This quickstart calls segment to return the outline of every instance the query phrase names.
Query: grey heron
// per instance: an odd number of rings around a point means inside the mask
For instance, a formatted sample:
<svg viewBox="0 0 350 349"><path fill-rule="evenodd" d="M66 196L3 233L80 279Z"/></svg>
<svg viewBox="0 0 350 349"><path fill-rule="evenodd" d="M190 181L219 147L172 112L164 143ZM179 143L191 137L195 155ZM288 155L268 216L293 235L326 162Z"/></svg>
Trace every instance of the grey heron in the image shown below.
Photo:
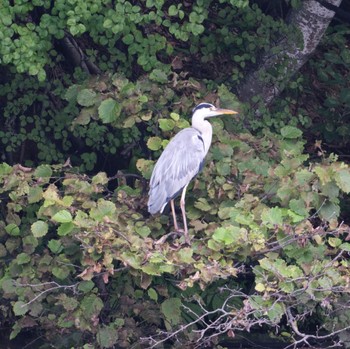
<svg viewBox="0 0 350 349"><path fill-rule="evenodd" d="M166 205L170 201L175 231L180 232L177 222L174 203L174 199L181 193L180 205L183 221L185 241L189 244L190 242L187 225L185 207L185 198L187 186L203 167L203 163L212 141L212 126L206 119L212 117L227 114L237 114L237 112L232 110L217 108L213 105L209 103L201 103L192 110L192 127L186 128L177 133L165 148L154 167L150 182L149 198L148 203L148 210L150 214L162 213Z"/></svg>

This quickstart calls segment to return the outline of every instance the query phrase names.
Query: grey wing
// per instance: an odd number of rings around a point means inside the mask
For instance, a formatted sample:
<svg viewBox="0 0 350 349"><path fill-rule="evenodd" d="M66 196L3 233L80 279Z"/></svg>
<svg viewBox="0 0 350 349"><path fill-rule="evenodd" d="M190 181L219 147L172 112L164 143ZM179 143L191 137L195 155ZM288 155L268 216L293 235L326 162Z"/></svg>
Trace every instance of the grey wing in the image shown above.
<svg viewBox="0 0 350 349"><path fill-rule="evenodd" d="M176 197L179 193L201 169L206 154L205 152L204 143L202 138L200 132L193 128L188 128L179 132L169 143L161 155L156 164L151 177L150 184L148 207L148 211L152 214L162 212L167 202Z"/></svg>

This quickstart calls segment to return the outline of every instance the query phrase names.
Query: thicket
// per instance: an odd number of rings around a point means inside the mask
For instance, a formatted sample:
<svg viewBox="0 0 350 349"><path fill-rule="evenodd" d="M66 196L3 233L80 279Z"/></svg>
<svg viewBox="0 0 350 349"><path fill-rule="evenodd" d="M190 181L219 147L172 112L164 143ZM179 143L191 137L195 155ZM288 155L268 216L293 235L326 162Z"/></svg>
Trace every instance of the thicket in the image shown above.
<svg viewBox="0 0 350 349"><path fill-rule="evenodd" d="M345 155L348 110L350 105L348 76L349 70L348 27L336 26L326 36L321 50L300 75L290 82L284 95L269 110L260 108L261 119L250 116L248 107L240 105L230 88L239 83L260 52L269 48L280 31L288 32L275 7L267 9L244 1L204 1L176 3L159 1L87 1L49 1L5 3L0 9L0 55L3 73L0 91L2 120L0 134L3 163L0 167L0 291L1 295L0 324L11 328L11 339L26 330L40 330L48 346L68 348L154 347L165 343L171 347L225 346L225 340L249 331L269 333L271 338L277 335L286 346L338 341L338 336L347 343L349 277L348 255L350 251L347 195L350 191L350 174ZM241 111L240 120L227 117L213 121L214 140L203 171L193 184L186 201L192 246L183 246L183 238L168 237L172 224L167 215L151 218L147 212L147 183L155 160L175 132L189 125L188 113L196 103L205 100ZM69 55L64 57L61 50L66 38L70 38L87 60L99 67L104 74L89 78L87 69L77 68L69 75Z"/></svg>

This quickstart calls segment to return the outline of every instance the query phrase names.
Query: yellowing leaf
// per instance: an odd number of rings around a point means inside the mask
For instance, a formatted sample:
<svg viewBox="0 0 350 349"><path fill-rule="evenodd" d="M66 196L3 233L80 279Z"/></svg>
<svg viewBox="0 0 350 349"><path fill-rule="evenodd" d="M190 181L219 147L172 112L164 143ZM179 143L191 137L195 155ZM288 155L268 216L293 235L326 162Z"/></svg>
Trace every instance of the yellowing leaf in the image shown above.
<svg viewBox="0 0 350 349"><path fill-rule="evenodd" d="M334 237L329 237L328 240L329 245L333 247L337 247L341 245L342 242L341 239Z"/></svg>
<svg viewBox="0 0 350 349"><path fill-rule="evenodd" d="M155 161L143 159L138 159L136 163L136 165L137 169L141 172L144 178L149 179L150 179L152 173L154 162Z"/></svg>
<svg viewBox="0 0 350 349"><path fill-rule="evenodd" d="M43 198L45 199L44 206L45 207L51 206L60 201L57 188L54 184L50 184L49 186L43 194Z"/></svg>
<svg viewBox="0 0 350 349"><path fill-rule="evenodd" d="M257 283L255 287L255 290L259 292L263 292L265 289L265 288L264 284L260 283Z"/></svg>
<svg viewBox="0 0 350 349"><path fill-rule="evenodd" d="M99 172L99 173L92 177L92 183L95 184L100 184L104 185L108 183L108 178L106 173L104 172Z"/></svg>
<svg viewBox="0 0 350 349"><path fill-rule="evenodd" d="M324 184L330 181L331 181L332 172L331 168L327 168L319 166L315 167L314 171L320 179L322 184Z"/></svg>
<svg viewBox="0 0 350 349"><path fill-rule="evenodd" d="M170 112L170 116L174 121L178 121L180 118L179 114L172 112L171 114Z"/></svg>
<svg viewBox="0 0 350 349"><path fill-rule="evenodd" d="M340 188L340 189L346 193L350 193L350 170L348 169L343 169L341 170L336 172L334 177L337 184Z"/></svg>
<svg viewBox="0 0 350 349"><path fill-rule="evenodd" d="M147 142L147 147L151 150L155 151L161 149L162 143L162 139L159 137L150 137Z"/></svg>

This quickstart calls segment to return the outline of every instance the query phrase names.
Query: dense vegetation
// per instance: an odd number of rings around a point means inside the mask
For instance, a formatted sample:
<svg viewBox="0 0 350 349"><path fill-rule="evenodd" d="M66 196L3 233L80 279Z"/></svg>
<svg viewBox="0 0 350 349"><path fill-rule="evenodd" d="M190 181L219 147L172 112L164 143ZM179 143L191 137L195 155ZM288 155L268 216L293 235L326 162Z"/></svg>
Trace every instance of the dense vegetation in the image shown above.
<svg viewBox="0 0 350 349"><path fill-rule="evenodd" d="M277 1L197 0L193 2L104 0L96 1L20 1L0 4L0 98L1 104L0 145L2 160L0 167L0 325L13 338L26 331L32 331L45 340L42 347L71 348L190 347L228 347L241 333L264 333L271 340L278 337L282 347L316 344L350 343L346 330L349 326L349 212L350 172L347 155L350 108L350 73L349 27L338 22L332 23L315 55L293 80L287 81L284 93L267 109L257 97L250 105L242 105L234 92L263 51L274 49L278 36L291 32L283 20L287 11L299 5L298 1ZM171 137L179 130L190 125L189 114L193 106L202 100L240 111L239 118L225 117L213 121L214 139L203 171L193 182L186 200L192 245L185 245L182 237L170 237L172 223L168 214L152 217L146 212L148 181L155 161Z"/></svg>

